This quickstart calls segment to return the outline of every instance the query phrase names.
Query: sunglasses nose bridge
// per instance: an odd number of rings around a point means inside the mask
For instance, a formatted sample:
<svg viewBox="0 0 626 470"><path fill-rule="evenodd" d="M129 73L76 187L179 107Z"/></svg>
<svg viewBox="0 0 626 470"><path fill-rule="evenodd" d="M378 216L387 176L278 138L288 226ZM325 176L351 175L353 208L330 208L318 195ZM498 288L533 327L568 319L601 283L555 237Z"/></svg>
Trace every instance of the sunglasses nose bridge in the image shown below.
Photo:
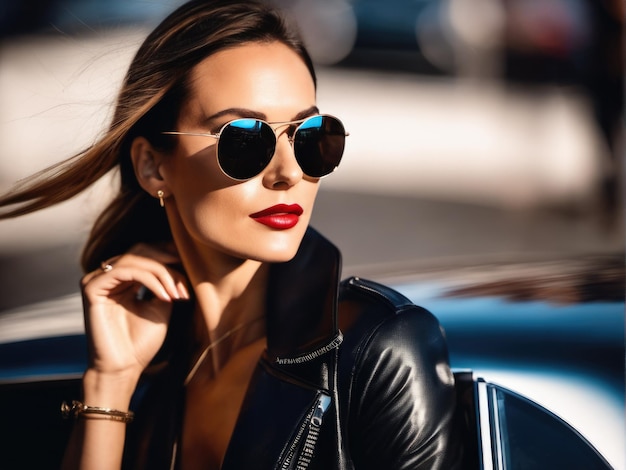
<svg viewBox="0 0 626 470"><path fill-rule="evenodd" d="M285 131L281 132L278 132L280 133L275 132L276 141L275 145L274 154L276 154L279 150L281 138L285 137L287 141L289 144L290 150L294 157L295 157L294 146L294 135L290 135Z"/></svg>
<svg viewBox="0 0 626 470"><path fill-rule="evenodd" d="M286 135L287 139L293 149L293 145L295 136L295 132L290 134L289 132L289 127L293 123L281 123L274 126L270 126L275 136L276 141L276 145L278 145L279 139L284 135Z"/></svg>

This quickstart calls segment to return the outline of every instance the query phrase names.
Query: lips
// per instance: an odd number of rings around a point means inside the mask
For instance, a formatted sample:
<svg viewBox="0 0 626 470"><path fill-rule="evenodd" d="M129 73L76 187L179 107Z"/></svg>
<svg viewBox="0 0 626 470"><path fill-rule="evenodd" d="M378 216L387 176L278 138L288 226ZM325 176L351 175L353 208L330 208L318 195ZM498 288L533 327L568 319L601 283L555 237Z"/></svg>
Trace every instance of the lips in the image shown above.
<svg viewBox="0 0 626 470"><path fill-rule="evenodd" d="M288 229L293 227L298 223L300 214L302 216L303 210L299 204L279 204L265 209L256 213L250 214L250 217L256 221L262 224L275 229Z"/></svg>

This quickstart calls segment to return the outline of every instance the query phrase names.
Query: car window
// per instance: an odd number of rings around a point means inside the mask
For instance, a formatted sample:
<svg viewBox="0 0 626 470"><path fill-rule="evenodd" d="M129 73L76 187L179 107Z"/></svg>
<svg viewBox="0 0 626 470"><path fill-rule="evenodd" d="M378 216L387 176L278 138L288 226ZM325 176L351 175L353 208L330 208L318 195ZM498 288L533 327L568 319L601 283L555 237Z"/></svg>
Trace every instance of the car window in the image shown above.
<svg viewBox="0 0 626 470"><path fill-rule="evenodd" d="M596 470L603 470L612 468L590 443L578 432L558 417L536 403L499 386L478 381L479 418L484 469L509 470L525 470L531 468L535 470L552 470L558 468Z"/></svg>

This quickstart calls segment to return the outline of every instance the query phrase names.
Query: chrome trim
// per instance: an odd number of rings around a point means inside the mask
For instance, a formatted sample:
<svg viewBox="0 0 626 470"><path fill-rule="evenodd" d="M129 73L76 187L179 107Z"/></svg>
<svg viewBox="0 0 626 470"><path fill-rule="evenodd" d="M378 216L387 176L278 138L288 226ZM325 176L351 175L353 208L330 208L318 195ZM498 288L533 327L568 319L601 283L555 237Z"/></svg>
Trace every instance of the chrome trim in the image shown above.
<svg viewBox="0 0 626 470"><path fill-rule="evenodd" d="M499 470L505 470L503 449L502 445L501 422L500 409L498 401L497 390L494 386L487 385L487 389L489 393L490 403L489 402L491 412L490 417L491 425L493 429L492 451L496 461L495 469Z"/></svg>
<svg viewBox="0 0 626 470"><path fill-rule="evenodd" d="M480 451L479 456L482 461L481 470L494 470L490 425L489 399L488 395L487 384L481 379L476 379L476 396L478 412L478 427Z"/></svg>

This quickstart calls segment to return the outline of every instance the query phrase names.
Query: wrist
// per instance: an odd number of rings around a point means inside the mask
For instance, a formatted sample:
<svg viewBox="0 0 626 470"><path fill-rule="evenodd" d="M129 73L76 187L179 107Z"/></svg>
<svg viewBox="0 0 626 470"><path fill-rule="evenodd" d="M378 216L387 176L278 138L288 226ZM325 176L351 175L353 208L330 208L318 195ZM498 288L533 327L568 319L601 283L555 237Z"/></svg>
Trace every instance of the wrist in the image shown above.
<svg viewBox="0 0 626 470"><path fill-rule="evenodd" d="M115 421L125 423L131 423L135 414L131 411L127 412L104 407L96 407L85 404L74 399L70 404L63 402L61 406L61 410L64 418L73 418L96 419Z"/></svg>
<svg viewBox="0 0 626 470"><path fill-rule="evenodd" d="M86 404L93 406L112 408L122 410L128 410L131 398L137 385L139 379L139 375L131 374L117 374L103 373L90 369L85 372L83 379L83 399Z"/></svg>

